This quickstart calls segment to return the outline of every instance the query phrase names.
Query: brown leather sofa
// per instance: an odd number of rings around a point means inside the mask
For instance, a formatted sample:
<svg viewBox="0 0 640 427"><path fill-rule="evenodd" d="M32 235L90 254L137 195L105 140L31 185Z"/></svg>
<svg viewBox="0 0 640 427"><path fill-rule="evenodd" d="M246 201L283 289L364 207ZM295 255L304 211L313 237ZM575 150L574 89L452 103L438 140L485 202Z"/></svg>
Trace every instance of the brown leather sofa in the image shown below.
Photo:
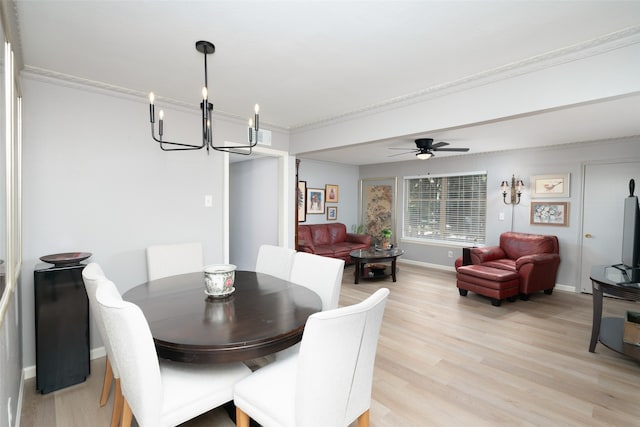
<svg viewBox="0 0 640 427"><path fill-rule="evenodd" d="M346 226L342 223L329 223L323 224L298 225L298 251L302 251L328 257L342 259L347 263L352 263L349 253L354 250L359 249L368 249L371 245L371 236L351 233L347 233Z"/></svg>
<svg viewBox="0 0 640 427"><path fill-rule="evenodd" d="M552 294L560 261L558 240L556 236L511 232L501 233L499 246L493 246L469 249L470 254L470 264L465 266L462 258L456 259L457 285L460 295L465 296L469 290L490 297L493 305L499 305L502 299L514 300L518 293L524 301L533 293L543 290L545 294Z"/></svg>

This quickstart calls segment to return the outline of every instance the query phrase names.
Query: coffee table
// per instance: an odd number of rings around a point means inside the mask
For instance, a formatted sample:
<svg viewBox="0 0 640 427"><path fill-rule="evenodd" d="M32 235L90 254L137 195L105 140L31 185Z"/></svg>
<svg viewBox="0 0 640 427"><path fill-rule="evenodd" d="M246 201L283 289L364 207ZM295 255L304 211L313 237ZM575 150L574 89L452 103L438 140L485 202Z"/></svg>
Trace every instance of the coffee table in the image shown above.
<svg viewBox="0 0 640 427"><path fill-rule="evenodd" d="M388 250L384 250L373 248L352 251L349 255L355 261L355 284L359 283L360 279L377 279L387 277L391 275L393 282L396 282L396 261L398 257L404 254L403 250L399 248L395 248ZM379 269L368 267L367 264L378 264L391 261L390 269L387 271L387 266L381 265Z"/></svg>

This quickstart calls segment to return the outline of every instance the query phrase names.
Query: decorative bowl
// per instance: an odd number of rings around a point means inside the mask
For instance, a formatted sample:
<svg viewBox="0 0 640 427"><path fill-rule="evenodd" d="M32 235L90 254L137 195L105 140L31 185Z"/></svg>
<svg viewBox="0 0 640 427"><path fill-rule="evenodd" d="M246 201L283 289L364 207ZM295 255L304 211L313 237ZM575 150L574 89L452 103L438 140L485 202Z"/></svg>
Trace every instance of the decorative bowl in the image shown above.
<svg viewBox="0 0 640 427"><path fill-rule="evenodd" d="M235 290L234 285L236 265L231 264L215 264L204 267L205 292L207 295L216 298L221 298L231 295Z"/></svg>

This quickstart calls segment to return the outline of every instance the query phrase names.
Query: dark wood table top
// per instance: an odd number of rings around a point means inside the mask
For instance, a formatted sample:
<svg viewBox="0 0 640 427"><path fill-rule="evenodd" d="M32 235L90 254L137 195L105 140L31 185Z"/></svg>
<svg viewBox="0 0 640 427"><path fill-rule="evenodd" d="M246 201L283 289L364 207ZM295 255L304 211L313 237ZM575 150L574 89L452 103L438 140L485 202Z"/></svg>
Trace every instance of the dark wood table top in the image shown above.
<svg viewBox="0 0 640 427"><path fill-rule="evenodd" d="M235 271L235 292L225 299L211 299L204 293L204 273L191 273L154 280L135 287L125 293L122 298L139 305L149 324L159 357L177 361L199 363L218 363L249 360L277 352L291 346L300 341L308 316L321 310L322 305L320 297L309 289L266 274L247 271Z"/></svg>
<svg viewBox="0 0 640 427"><path fill-rule="evenodd" d="M355 260L360 260L365 262L376 261L374 260L392 259L396 258L404 254L403 250L399 248L394 248L387 250L371 248L367 249L360 249L352 251L349 255Z"/></svg>

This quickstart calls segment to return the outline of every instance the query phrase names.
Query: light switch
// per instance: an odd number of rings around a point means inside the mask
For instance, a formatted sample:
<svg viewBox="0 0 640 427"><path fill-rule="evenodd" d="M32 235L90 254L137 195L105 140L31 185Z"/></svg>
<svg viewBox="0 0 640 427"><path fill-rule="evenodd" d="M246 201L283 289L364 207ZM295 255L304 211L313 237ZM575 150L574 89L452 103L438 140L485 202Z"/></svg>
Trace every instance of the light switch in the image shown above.
<svg viewBox="0 0 640 427"><path fill-rule="evenodd" d="M505 217L504 212L500 212L499 215L499 220L502 221L506 218Z"/></svg>
<svg viewBox="0 0 640 427"><path fill-rule="evenodd" d="M213 202L212 197L212 195L205 195L204 202L204 206L207 207L212 207Z"/></svg>

